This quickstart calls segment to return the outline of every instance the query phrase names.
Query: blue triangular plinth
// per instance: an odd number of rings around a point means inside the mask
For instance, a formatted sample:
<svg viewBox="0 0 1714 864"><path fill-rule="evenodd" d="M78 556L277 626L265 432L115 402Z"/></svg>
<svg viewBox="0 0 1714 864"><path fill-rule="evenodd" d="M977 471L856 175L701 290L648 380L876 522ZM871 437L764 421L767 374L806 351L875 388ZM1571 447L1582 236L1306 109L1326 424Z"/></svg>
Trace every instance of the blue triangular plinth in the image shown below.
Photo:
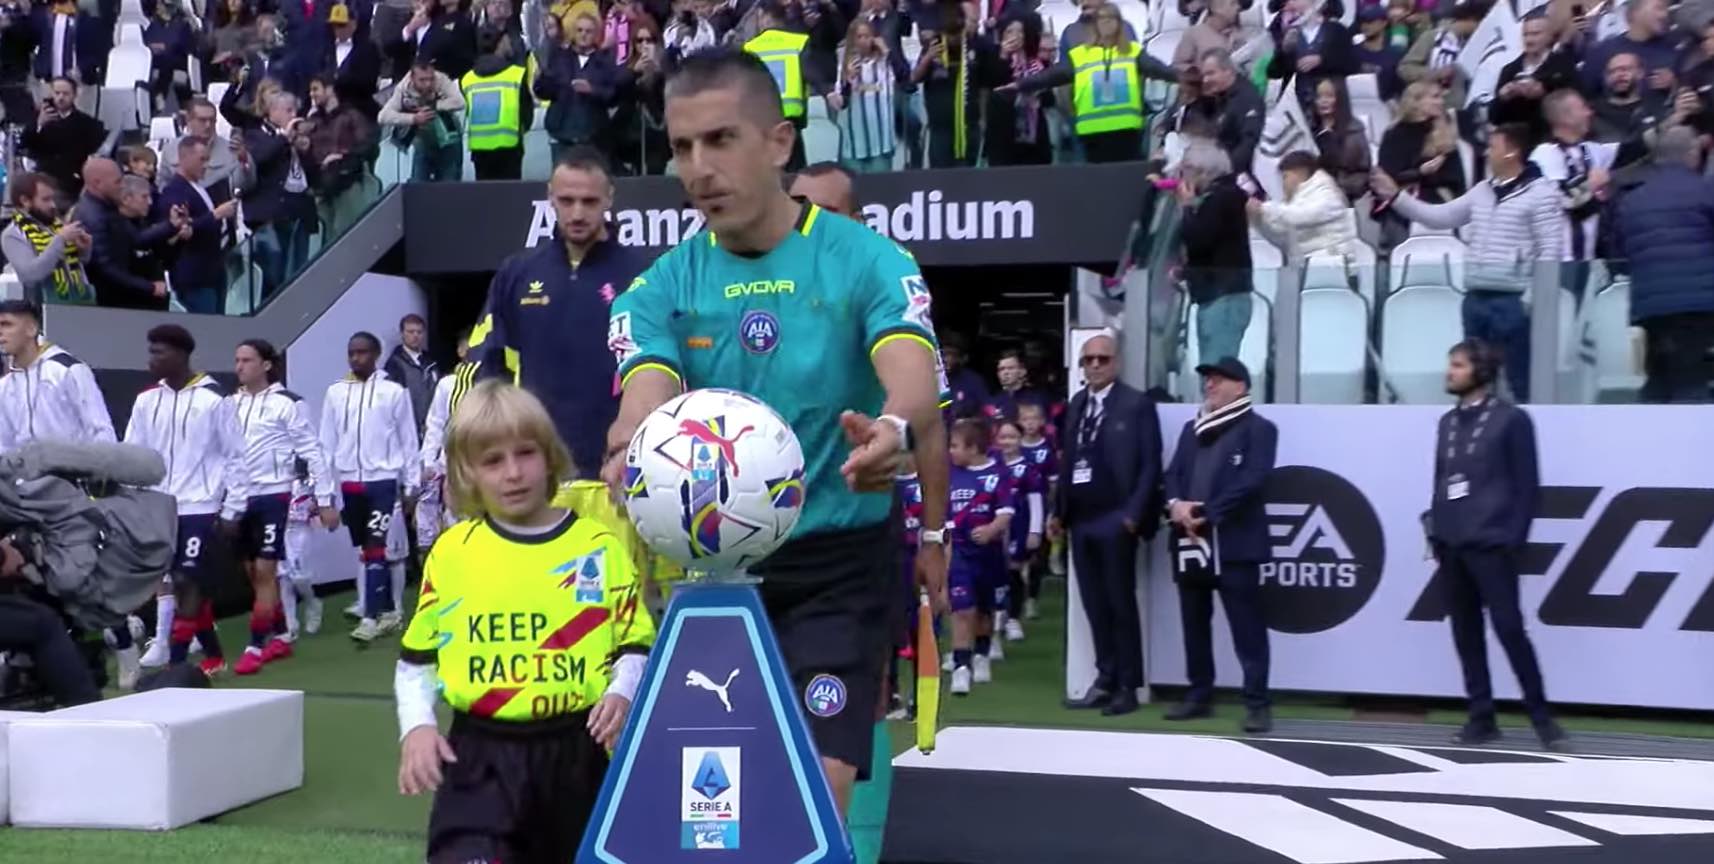
<svg viewBox="0 0 1714 864"><path fill-rule="evenodd" d="M854 857L808 730L798 698L756 590L749 585L691 585L676 589L576 860L580 864L668 864L718 861L730 864L852 864Z"/></svg>

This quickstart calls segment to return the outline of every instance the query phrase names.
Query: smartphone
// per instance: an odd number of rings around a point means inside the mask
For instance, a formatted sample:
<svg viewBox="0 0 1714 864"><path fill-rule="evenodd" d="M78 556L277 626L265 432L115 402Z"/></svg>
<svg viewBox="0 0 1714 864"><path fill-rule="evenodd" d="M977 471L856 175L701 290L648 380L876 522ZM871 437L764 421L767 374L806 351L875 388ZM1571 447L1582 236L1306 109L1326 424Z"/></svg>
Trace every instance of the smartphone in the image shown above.
<svg viewBox="0 0 1714 864"><path fill-rule="evenodd" d="M1573 4L1570 9L1571 16L1574 18L1580 18L1584 16L1585 12L1585 7L1581 4Z"/></svg>

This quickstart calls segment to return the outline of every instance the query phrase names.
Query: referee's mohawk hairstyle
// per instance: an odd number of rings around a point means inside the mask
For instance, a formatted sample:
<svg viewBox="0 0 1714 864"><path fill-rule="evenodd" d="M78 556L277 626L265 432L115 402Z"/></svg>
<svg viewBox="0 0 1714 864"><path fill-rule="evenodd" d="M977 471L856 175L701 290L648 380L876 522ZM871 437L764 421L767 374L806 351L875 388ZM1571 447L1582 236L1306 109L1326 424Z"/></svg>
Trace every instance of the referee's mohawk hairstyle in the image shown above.
<svg viewBox="0 0 1714 864"><path fill-rule="evenodd" d="M694 52L680 61L677 69L666 81L664 97L667 101L677 98L693 96L708 90L727 87L741 88L741 105L765 129L784 121L783 107L779 90L765 63L753 54L731 46L721 46Z"/></svg>

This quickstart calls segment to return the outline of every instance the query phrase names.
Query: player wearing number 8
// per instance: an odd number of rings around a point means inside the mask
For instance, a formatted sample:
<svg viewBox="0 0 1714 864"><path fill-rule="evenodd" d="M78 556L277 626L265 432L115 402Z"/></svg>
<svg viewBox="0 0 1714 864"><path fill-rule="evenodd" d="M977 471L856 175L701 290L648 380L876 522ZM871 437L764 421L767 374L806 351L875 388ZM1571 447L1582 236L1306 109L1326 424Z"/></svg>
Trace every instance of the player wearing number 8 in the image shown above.
<svg viewBox="0 0 1714 864"><path fill-rule="evenodd" d="M796 433L804 454L805 506L788 542L749 572L762 578L761 593L837 801L843 809L860 768L870 765L873 724L890 637L889 612L897 590L896 530L889 518L894 477L907 449L914 450L923 486L924 525L945 523L948 465L938 400L937 359L928 292L908 252L863 225L787 196L779 176L798 136L782 114L779 93L763 61L751 55L714 48L686 57L666 86L666 119L680 179L709 226L657 260L613 305L609 347L618 355L623 394L618 418L610 431L604 478L617 492L623 483L624 452L644 418L684 390L722 388L740 391L771 406ZM919 577L944 605L945 558L939 537L926 537L916 559ZM711 443L734 432L687 427L687 433Z"/></svg>
<svg viewBox="0 0 1714 864"><path fill-rule="evenodd" d="M244 444L229 403L212 377L192 371L190 359L196 343L186 329L169 323L148 331L149 369L159 380L136 398L124 438L126 443L146 447L163 456L167 474L156 490L174 496L178 508L178 535L171 594L164 591L157 599L158 636L145 665L185 662L192 637L200 641L205 655L203 670L211 675L226 668L214 627L212 598L219 585L219 570L203 561L219 519L233 526L244 511L248 495L248 478L243 466Z"/></svg>
<svg viewBox="0 0 1714 864"><path fill-rule="evenodd" d="M290 640L284 637L284 614L280 603L279 566L285 555L285 538L297 463L301 459L307 464L314 495L324 525L330 530L337 525L337 513L333 508L333 483L302 398L279 385L279 357L276 349L266 341L255 339L243 341L235 352L235 370L240 389L228 400L244 441L243 466L249 480L250 494L239 536L239 548L254 596L250 622L250 643L233 670L241 676L259 673L264 663L291 656Z"/></svg>
<svg viewBox="0 0 1714 864"><path fill-rule="evenodd" d="M420 481L420 451L416 424L408 393L375 367L382 349L378 338L368 332L357 332L348 342L349 376L331 385L324 397L319 438L332 472L338 478L343 499L343 519L361 555L361 620L350 636L362 644L401 628L401 617L396 605L395 578L402 579L402 569L389 567L387 557L388 527L402 490L406 500L413 499Z"/></svg>

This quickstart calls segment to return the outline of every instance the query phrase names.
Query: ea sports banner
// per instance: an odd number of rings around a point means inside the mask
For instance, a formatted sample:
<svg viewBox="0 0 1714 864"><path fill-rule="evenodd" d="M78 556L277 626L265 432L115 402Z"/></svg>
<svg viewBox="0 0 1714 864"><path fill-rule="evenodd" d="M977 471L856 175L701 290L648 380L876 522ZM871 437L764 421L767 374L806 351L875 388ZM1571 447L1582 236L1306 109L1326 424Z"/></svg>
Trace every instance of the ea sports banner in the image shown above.
<svg viewBox="0 0 1714 864"><path fill-rule="evenodd" d="M859 175L856 190L864 220L875 230L907 246L924 266L1117 262L1139 210L1146 170L1144 163L910 171ZM420 183L404 187L406 271L414 275L494 271L507 256L550 240L556 223L544 182ZM702 228L702 216L689 203L679 179L670 177L617 178L614 207L608 216L620 242L659 254Z"/></svg>
<svg viewBox="0 0 1714 864"><path fill-rule="evenodd" d="M1714 409L1674 406L1544 406L1528 408L1536 428L1543 492L1528 544L1520 556L1522 607L1553 701L1714 710L1714 451L1708 444ZM1427 558L1420 516L1429 503L1436 422L1442 408L1381 406L1259 406L1257 411L1279 425L1278 465L1266 492L1274 559L1262 565L1263 593L1271 630L1272 685L1281 690L1463 697L1462 681L1433 564ZM1178 604L1164 542L1156 541L1146 555L1146 660L1150 683L1186 684ZM1238 668L1224 622L1216 622L1216 651L1220 686L1238 686ZM1497 696L1517 699L1516 683L1502 650L1490 634L1488 652ZM1163 438L1171 448L1192 406L1162 406ZM1087 639L1086 623L1072 616L1072 645ZM1068 680L1092 680L1093 669L1068 668Z"/></svg>

